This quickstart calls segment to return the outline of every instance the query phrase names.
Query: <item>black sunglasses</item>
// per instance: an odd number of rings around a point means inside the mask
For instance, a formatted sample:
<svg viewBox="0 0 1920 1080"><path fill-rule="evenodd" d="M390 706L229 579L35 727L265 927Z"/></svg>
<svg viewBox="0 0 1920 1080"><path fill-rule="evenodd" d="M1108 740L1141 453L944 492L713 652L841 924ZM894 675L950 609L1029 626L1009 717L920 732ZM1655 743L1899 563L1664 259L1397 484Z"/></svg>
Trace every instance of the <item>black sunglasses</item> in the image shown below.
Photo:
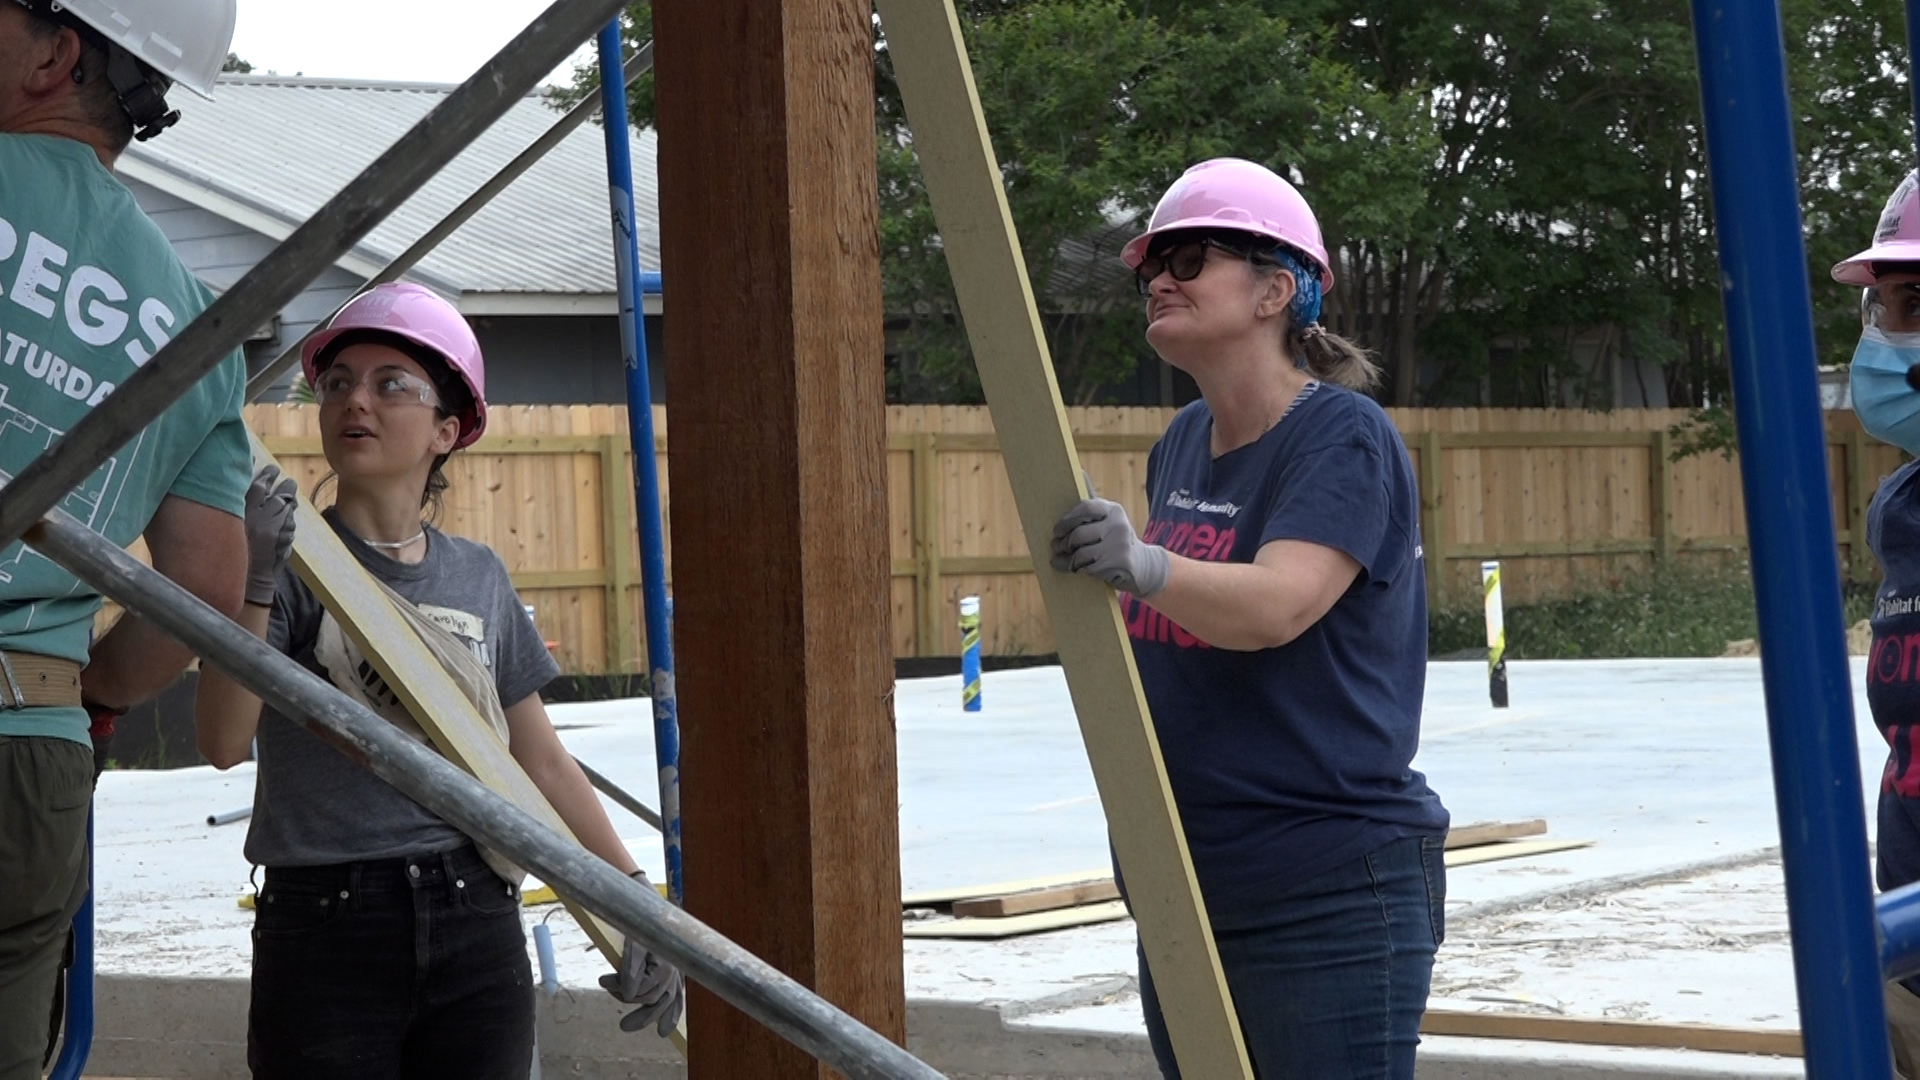
<svg viewBox="0 0 1920 1080"><path fill-rule="evenodd" d="M1212 237L1202 238L1171 244L1158 253L1146 256L1135 269L1135 285L1141 297L1151 295L1151 283L1163 273L1169 273L1175 282L1188 282L1196 279L1205 267L1208 248L1221 251L1237 259L1243 259L1257 265L1278 265L1271 258Z"/></svg>

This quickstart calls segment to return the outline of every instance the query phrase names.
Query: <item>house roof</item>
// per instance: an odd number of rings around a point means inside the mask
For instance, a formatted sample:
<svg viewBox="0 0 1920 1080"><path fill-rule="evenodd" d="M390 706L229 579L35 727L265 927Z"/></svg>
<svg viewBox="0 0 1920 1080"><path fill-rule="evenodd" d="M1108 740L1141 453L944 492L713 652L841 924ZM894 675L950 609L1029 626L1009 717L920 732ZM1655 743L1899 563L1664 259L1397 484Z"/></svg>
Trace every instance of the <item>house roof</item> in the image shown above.
<svg viewBox="0 0 1920 1080"><path fill-rule="evenodd" d="M448 95L452 85L230 75L221 77L213 102L191 101L180 122L158 139L132 145L116 166L121 173L278 239L289 234ZM604 142L598 123L579 127L423 260L408 276L458 298L469 314L612 313L615 288ZM537 93L526 97L338 262L352 273L368 277L417 240L562 116ZM636 129L632 143L638 242L642 267L659 268L659 240L655 135Z"/></svg>

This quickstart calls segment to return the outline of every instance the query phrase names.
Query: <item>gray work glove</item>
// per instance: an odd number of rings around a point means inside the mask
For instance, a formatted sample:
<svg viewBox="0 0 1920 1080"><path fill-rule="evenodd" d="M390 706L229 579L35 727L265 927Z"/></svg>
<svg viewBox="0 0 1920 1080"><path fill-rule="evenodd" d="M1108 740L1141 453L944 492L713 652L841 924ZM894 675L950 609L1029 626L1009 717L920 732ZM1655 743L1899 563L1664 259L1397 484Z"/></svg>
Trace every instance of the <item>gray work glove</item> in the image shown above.
<svg viewBox="0 0 1920 1080"><path fill-rule="evenodd" d="M280 571L287 563L294 537L294 512L297 500L297 485L292 478L283 476L276 466L269 464L261 468L254 478L246 495L244 521L248 552L248 569L245 599L248 604L272 606Z"/></svg>
<svg viewBox="0 0 1920 1080"><path fill-rule="evenodd" d="M600 976L600 985L621 1002L642 1006L623 1017L619 1025L624 1032L636 1032L651 1024L661 1037L667 1037L675 1028L683 1011L685 992L683 976L677 969L654 955L642 944L628 936L625 940L621 963L615 973ZM653 888L643 871L636 870L630 876L646 888Z"/></svg>
<svg viewBox="0 0 1920 1080"><path fill-rule="evenodd" d="M1116 589L1144 599L1159 591L1168 581L1170 565L1166 549L1140 541L1121 504L1096 497L1083 500L1061 517L1053 529L1051 565L1055 570L1080 573L1095 577Z"/></svg>

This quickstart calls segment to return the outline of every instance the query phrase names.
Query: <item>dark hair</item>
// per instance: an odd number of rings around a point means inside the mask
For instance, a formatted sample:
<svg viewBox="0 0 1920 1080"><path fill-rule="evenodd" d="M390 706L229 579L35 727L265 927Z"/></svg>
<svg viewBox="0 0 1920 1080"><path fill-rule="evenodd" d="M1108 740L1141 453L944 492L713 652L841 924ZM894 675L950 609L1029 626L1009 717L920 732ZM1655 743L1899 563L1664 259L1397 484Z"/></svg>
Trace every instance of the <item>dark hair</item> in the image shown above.
<svg viewBox="0 0 1920 1080"><path fill-rule="evenodd" d="M123 106L109 76L110 53L108 47L91 31L45 15L29 5L26 9L30 31L35 38L44 39L55 35L64 29L72 29L80 41L81 53L74 69L74 79L80 88L78 96L85 110L85 120L106 135L109 148L116 155L124 151L134 138L134 124Z"/></svg>
<svg viewBox="0 0 1920 1080"><path fill-rule="evenodd" d="M434 386L439 400L435 413L438 420L466 416L474 407L474 398L465 383L437 352L392 332L369 328L348 331L329 341L326 348L315 357L315 373L325 371L343 349L360 344L379 344L400 351L421 366ZM452 451L436 456L431 466L421 498L421 507L428 511L427 521L437 523L443 509L443 495L450 485L442 470ZM335 472L330 471L316 484L311 499L317 503L320 492L330 483L338 480Z"/></svg>

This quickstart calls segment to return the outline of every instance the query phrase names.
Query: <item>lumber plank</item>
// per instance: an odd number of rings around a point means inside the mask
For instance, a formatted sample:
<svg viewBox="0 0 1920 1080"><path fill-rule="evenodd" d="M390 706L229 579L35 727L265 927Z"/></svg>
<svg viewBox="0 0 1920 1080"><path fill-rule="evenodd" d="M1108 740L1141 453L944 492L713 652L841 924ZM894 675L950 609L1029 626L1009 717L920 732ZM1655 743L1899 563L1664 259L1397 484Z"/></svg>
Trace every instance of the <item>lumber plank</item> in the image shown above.
<svg viewBox="0 0 1920 1080"><path fill-rule="evenodd" d="M928 939L999 940L1012 937L1121 920L1127 917L1126 906L1121 901L990 919L943 919L906 923L902 932L905 938Z"/></svg>
<svg viewBox="0 0 1920 1080"><path fill-rule="evenodd" d="M1110 878L1111 870L1104 868L1038 877L911 892L903 895L902 906L906 908L926 908L946 906L955 902L999 895L1078 884Z"/></svg>
<svg viewBox="0 0 1920 1080"><path fill-rule="evenodd" d="M964 41L951 0L877 0L879 13L964 321L1031 553L1048 551L1052 524L1087 492L984 120ZM1251 1079L1252 1073L1117 605L1111 591L1099 582L1041 567L1037 575L1121 869L1127 880L1145 954L1158 987L1172 1043L1185 1076Z"/></svg>
<svg viewBox="0 0 1920 1080"><path fill-rule="evenodd" d="M1003 918L1076 907L1120 899L1120 895L1114 879L1110 879L955 902L951 911L956 918Z"/></svg>
<svg viewBox="0 0 1920 1080"><path fill-rule="evenodd" d="M296 508L296 533L290 564L424 730L444 757L520 808L571 840L574 835L501 741L317 510L301 495ZM613 967L618 967L625 936L572 900L563 898L566 908ZM275 462L257 437L251 435L254 467ZM684 1055L684 1024L672 1039Z"/></svg>
<svg viewBox="0 0 1920 1080"><path fill-rule="evenodd" d="M1594 842L1589 840L1511 840L1446 851L1444 855L1444 865L1450 868L1559 852L1592 846Z"/></svg>
<svg viewBox="0 0 1920 1080"><path fill-rule="evenodd" d="M1716 1026L1710 1025L1528 1015L1429 1008L1419 1028L1423 1035L1508 1039L1609 1046L1672 1049L1795 1057L1804 1056L1800 1032L1791 1030Z"/></svg>
<svg viewBox="0 0 1920 1080"><path fill-rule="evenodd" d="M1523 821L1475 823L1450 829L1445 839L1445 849L1450 850L1512 839L1544 834L1548 828L1545 819L1532 819Z"/></svg>

